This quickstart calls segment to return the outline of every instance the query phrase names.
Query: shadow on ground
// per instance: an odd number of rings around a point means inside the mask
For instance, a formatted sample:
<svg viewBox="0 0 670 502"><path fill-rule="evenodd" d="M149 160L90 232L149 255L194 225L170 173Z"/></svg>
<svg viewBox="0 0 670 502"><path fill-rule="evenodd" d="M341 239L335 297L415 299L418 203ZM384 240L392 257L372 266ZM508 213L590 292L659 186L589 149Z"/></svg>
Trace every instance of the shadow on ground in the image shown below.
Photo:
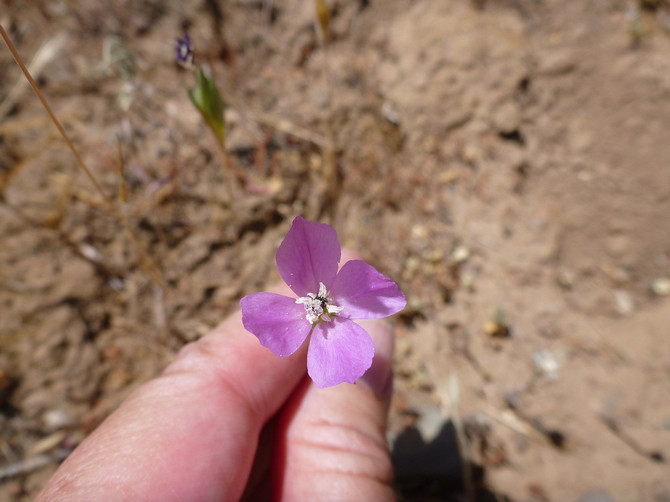
<svg viewBox="0 0 670 502"><path fill-rule="evenodd" d="M455 502L468 500L464 484L464 471L458 449L458 445L454 427L451 421L445 421L436 437L429 442L425 442L418 429L414 427L407 428L395 440L392 450L392 459L395 472L395 488L401 501L424 502L440 501ZM508 497L494 493L485 487L485 471L480 465L471 464L472 478L476 502L513 502Z"/></svg>

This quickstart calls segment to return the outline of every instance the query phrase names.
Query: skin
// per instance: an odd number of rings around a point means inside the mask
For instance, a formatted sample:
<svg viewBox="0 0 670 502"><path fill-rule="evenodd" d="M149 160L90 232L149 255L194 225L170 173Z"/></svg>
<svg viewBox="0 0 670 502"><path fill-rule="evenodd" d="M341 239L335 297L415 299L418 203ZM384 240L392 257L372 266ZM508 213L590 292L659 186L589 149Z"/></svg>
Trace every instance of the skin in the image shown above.
<svg viewBox="0 0 670 502"><path fill-rule="evenodd" d="M359 382L319 390L305 374L307 342L291 357L279 358L260 345L255 337L244 330L239 311L199 341L185 346L174 361L159 377L141 386L66 459L38 497L38 501L214 501L255 500L297 501L304 500L380 501L393 500L391 463L385 437L386 420L390 391L393 342L389 327L382 321L360 322L373 337L377 353L372 367ZM272 289L277 293L293 296L284 284ZM342 263L358 256L344 252Z"/></svg>

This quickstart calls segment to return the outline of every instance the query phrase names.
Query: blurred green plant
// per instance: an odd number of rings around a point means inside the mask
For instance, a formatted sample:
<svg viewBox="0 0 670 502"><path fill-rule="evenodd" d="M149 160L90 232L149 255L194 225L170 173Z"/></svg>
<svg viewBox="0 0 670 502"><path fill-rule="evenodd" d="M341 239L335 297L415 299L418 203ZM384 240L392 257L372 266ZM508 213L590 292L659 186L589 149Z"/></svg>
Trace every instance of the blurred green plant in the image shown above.
<svg viewBox="0 0 670 502"><path fill-rule="evenodd" d="M246 184L245 177L230 164L225 144L226 138L225 110L226 104L217 87L213 77L208 77L201 67L197 70L195 87L187 90L189 98L202 117L206 125L214 134L222 156L223 175L225 179L231 208L234 216L234 182L233 177L237 178L240 183ZM186 39L189 44L191 39ZM178 52L178 61L180 56Z"/></svg>
<svg viewBox="0 0 670 502"><path fill-rule="evenodd" d="M198 71L195 86L191 89L186 90L191 101L203 118L206 124L215 136L221 148L225 152L225 136L226 132L224 116L225 104L221 95L212 77L207 77L201 67Z"/></svg>
<svg viewBox="0 0 670 502"><path fill-rule="evenodd" d="M121 38L114 36L110 36L105 38L103 43L102 60L100 64L101 69L104 73L113 70L125 81L129 81L133 79L137 72L138 63L137 56L128 49L124 44Z"/></svg>

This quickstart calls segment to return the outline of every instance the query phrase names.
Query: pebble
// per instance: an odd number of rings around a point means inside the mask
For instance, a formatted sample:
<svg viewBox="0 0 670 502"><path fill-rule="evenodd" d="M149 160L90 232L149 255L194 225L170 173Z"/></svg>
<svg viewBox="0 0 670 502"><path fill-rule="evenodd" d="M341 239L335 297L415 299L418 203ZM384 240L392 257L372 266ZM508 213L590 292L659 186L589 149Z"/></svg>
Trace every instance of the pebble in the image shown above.
<svg viewBox="0 0 670 502"><path fill-rule="evenodd" d="M461 278L461 283L467 290L472 291L474 290L476 276L474 272L466 270L462 273Z"/></svg>
<svg viewBox="0 0 670 502"><path fill-rule="evenodd" d="M543 349L538 349L533 354L533 362L534 368L537 374L545 377L550 380L557 380L562 365L561 361L562 357L549 350Z"/></svg>
<svg viewBox="0 0 670 502"><path fill-rule="evenodd" d="M558 273L557 280L558 284L564 289L569 290L573 288L576 280L576 273L570 270L562 270Z"/></svg>
<svg viewBox="0 0 670 502"><path fill-rule="evenodd" d="M99 250L95 247L89 244L84 244L79 246L79 250L82 255L86 258L95 263L100 263L102 260L102 255Z"/></svg>
<svg viewBox="0 0 670 502"><path fill-rule="evenodd" d="M416 224L411 227L411 232L412 238L416 239L423 240L427 238L429 233L427 228L423 225L420 224Z"/></svg>
<svg viewBox="0 0 670 502"><path fill-rule="evenodd" d="M650 289L653 294L657 296L666 296L670 295L670 278L666 277L660 277L652 280L650 285Z"/></svg>
<svg viewBox="0 0 670 502"><path fill-rule="evenodd" d="M627 291L621 290L616 290L613 292L615 299L617 312L623 315L627 315L632 313L634 308L634 303L631 295Z"/></svg>
<svg viewBox="0 0 670 502"><path fill-rule="evenodd" d="M420 311L423 307L423 303L420 298L414 296L410 296L407 305L410 310L416 312Z"/></svg>
<svg viewBox="0 0 670 502"><path fill-rule="evenodd" d="M462 245L458 245L453 251L451 256L455 263L462 263L468 260L470 256L470 250L466 247Z"/></svg>
<svg viewBox="0 0 670 502"><path fill-rule="evenodd" d="M521 122L521 113L518 105L511 101L505 101L495 112L493 116L493 122L494 126L500 133L507 134L513 133L513 132L518 130Z"/></svg>
<svg viewBox="0 0 670 502"><path fill-rule="evenodd" d="M415 271L419 268L420 264L420 260L418 257L414 256L410 256L406 259L405 263L405 267L406 271L410 272L414 272Z"/></svg>
<svg viewBox="0 0 670 502"><path fill-rule="evenodd" d="M630 271L627 270L622 267L619 267L605 263L601 266L601 270L615 283L619 285L630 283L632 279Z"/></svg>
<svg viewBox="0 0 670 502"><path fill-rule="evenodd" d="M564 50L558 50L547 53L541 58L541 62L538 69L538 74L545 76L556 76L566 74L572 72L576 67L576 61L572 51Z"/></svg>
<svg viewBox="0 0 670 502"><path fill-rule="evenodd" d="M381 114L386 120L392 124L397 125L400 123L401 119L400 114L394 106L390 101L386 100L382 105L381 110Z"/></svg>
<svg viewBox="0 0 670 502"><path fill-rule="evenodd" d="M46 411L43 415L42 419L46 430L54 431L60 429L71 426L75 423L73 418L66 410L56 408Z"/></svg>

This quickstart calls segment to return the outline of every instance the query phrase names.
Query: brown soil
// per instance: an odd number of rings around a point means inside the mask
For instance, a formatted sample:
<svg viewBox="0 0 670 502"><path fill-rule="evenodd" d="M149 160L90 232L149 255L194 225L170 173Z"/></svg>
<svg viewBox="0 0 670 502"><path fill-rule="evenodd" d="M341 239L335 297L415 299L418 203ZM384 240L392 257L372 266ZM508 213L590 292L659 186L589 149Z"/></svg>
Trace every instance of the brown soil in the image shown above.
<svg viewBox="0 0 670 502"><path fill-rule="evenodd" d="M90 2L8 0L0 13L0 21L28 62L44 44L55 49L37 77L42 89L102 186L128 220L159 269L163 287L152 283L150 267L80 170L31 90L15 96L9 91L23 78L6 49L0 56L0 500L31 500L65 455L136 386L159 373L182 345L199 337L237 307L238 299L278 279L273 260L276 248L296 214L333 224L345 246L360 250L365 259L399 282L410 303L397 322L396 387L389 426L401 498L408 500L464 500L464 476L479 487L481 499L525 501L670 501L670 337L670 300L661 289L670 272L670 10L665 2L518 0L440 2L432 0L332 1L332 42L324 48L315 34L313 2L296 0L215 2L140 1ZM174 63L174 40L188 28L200 62L209 64L226 98L230 163L247 178L246 187L235 181L232 193L216 144L185 93L195 76ZM33 458L52 459L40 468L13 474L5 468ZM474 468L466 469L456 453L456 435Z"/></svg>

